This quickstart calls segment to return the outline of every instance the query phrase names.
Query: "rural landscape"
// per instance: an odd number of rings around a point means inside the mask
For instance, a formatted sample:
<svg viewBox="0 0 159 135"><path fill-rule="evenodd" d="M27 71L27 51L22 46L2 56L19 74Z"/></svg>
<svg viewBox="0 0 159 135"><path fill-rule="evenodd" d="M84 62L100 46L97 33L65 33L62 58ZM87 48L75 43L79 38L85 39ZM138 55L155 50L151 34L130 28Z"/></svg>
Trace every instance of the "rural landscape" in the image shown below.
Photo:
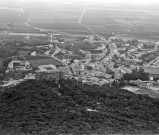
<svg viewBox="0 0 159 135"><path fill-rule="evenodd" d="M86 28L82 27L80 23L81 23L92 30L96 33L108 36L113 35L111 34L127 37L131 37L143 39L148 39L154 41L158 41L158 29L159 31L158 19L159 11L154 11L148 12L145 8L144 10L136 9L127 5L123 5L119 3L114 4L114 3L109 2L106 4L104 4L104 0L98 1L98 5L96 1L89 2L91 1L80 0L70 1L69 0L63 1L62 0L58 1L54 0L51 4L49 2L41 1L32 1L24 5L19 2L15 4L15 7L8 8L2 7L0 9L1 10L0 17L1 18L0 27L3 30L10 28L10 31L15 32L35 32L39 30L35 28L44 29L49 31L53 31L66 32L76 34L90 34ZM2 31L0 35L3 35ZM13 38L17 38L13 36Z"/></svg>
<svg viewBox="0 0 159 135"><path fill-rule="evenodd" d="M159 134L159 34L159 2L155 0L70 0L0 0L0 109L0 135L76 135L133 134L149 135L150 134Z"/></svg>

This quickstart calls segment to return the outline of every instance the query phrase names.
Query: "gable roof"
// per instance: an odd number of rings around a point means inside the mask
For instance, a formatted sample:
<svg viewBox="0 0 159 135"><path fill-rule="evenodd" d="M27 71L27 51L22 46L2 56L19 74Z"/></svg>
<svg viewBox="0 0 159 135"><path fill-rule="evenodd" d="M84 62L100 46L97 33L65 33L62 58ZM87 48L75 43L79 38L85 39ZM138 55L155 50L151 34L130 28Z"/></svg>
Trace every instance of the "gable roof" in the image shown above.
<svg viewBox="0 0 159 135"><path fill-rule="evenodd" d="M120 66L119 68L125 72L128 73L132 73L132 70L129 68L123 67L125 66Z"/></svg>

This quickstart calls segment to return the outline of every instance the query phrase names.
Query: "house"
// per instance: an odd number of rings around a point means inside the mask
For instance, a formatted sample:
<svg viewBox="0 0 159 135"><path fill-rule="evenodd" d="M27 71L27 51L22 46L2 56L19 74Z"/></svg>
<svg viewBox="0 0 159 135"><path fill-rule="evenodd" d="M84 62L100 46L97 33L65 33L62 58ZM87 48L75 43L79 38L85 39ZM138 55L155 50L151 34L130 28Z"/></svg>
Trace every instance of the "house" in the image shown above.
<svg viewBox="0 0 159 135"><path fill-rule="evenodd" d="M121 54L120 57L125 58L126 57L125 54Z"/></svg>
<svg viewBox="0 0 159 135"><path fill-rule="evenodd" d="M125 44L125 46L130 46L130 44Z"/></svg>
<svg viewBox="0 0 159 135"><path fill-rule="evenodd" d="M113 76L115 80L117 79L121 79L123 76L121 72L120 73L118 69L116 69L111 70L115 73L114 74Z"/></svg>
<svg viewBox="0 0 159 135"><path fill-rule="evenodd" d="M142 49L143 45L143 43L140 43L140 45L139 43L137 47L140 49Z"/></svg>
<svg viewBox="0 0 159 135"><path fill-rule="evenodd" d="M110 83L109 81L105 79L101 79L99 83L101 84L99 85L102 85Z"/></svg>
<svg viewBox="0 0 159 135"><path fill-rule="evenodd" d="M122 72L121 73L125 74L126 73L130 73L128 74L132 73L132 70L129 68L127 68L123 66L119 66L118 70Z"/></svg>
<svg viewBox="0 0 159 135"><path fill-rule="evenodd" d="M82 80L82 84L85 84L92 85L92 81L84 80Z"/></svg>
<svg viewBox="0 0 159 135"><path fill-rule="evenodd" d="M92 78L87 78L88 81L92 81L92 83L97 83L101 80L100 79L95 77L90 77Z"/></svg>
<svg viewBox="0 0 159 135"><path fill-rule="evenodd" d="M31 55L32 56L36 56L38 54L36 53L38 52L35 51L31 52L30 56Z"/></svg>
<svg viewBox="0 0 159 135"><path fill-rule="evenodd" d="M58 69L57 69L55 65L44 65L37 67L40 68L36 71L35 78L37 80L57 80L63 78L64 78L64 72L63 72Z"/></svg>
<svg viewBox="0 0 159 135"><path fill-rule="evenodd" d="M35 79L35 75L31 73L29 73L25 75L24 80L30 80Z"/></svg>

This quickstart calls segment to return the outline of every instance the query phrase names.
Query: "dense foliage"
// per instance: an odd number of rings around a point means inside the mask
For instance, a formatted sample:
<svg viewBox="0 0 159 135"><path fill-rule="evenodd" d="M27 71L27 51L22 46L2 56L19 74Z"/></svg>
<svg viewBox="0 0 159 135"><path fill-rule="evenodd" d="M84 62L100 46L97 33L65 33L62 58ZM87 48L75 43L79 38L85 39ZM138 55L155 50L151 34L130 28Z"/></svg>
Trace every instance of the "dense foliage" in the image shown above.
<svg viewBox="0 0 159 135"><path fill-rule="evenodd" d="M126 81L135 80L139 80L137 79L142 80L144 81L149 80L149 73L144 72L144 69L140 68L141 69L136 69L132 70L132 73L128 73L124 74L121 80L128 80Z"/></svg>
<svg viewBox="0 0 159 135"><path fill-rule="evenodd" d="M159 133L159 99L154 99L146 95L136 95L128 91L118 89L114 88L109 88L105 86L92 85L94 86L84 85L74 80L60 80L58 83L45 81L36 81L32 80L32 81L23 82L15 87L6 90L0 94L0 131L6 131L15 132L15 134L22 133L41 134L45 135L46 134L52 135L53 134L66 134L70 133L77 134L91 134L95 133L99 134L108 133Z"/></svg>

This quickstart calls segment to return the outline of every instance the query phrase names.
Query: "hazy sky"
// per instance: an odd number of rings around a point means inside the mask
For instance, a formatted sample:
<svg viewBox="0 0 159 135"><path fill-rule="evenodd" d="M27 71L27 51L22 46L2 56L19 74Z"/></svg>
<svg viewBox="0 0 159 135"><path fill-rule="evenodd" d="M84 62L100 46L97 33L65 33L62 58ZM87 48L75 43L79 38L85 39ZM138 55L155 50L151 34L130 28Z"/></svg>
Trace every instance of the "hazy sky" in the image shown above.
<svg viewBox="0 0 159 135"><path fill-rule="evenodd" d="M100 1L98 2L103 1L115 2L119 3L123 2L126 3L130 2L131 3L136 3L140 4L149 3L155 3L159 1L159 0L82 0L83 1L87 1L91 2L92 1L97 1L95 2ZM55 1L59 1L57 0L18 0L23 2L27 1L25 2L36 1L50 1L48 2ZM82 1L80 0L72 0L73 1ZM6 0L0 0L1 1L8 1ZM67 0L65 0L67 1L69 1ZM70 2L71 0L69 0Z"/></svg>
<svg viewBox="0 0 159 135"><path fill-rule="evenodd" d="M117 4L125 4L123 3L130 5L130 6L133 5L142 6L146 5L148 8L151 4L151 6L154 5L158 11L157 5L159 8L159 0L6 0L0 0L0 6L5 3L6 5L6 3L11 5L13 2L15 5L16 1L18 4L18 1L20 1L22 3L30 2L35 1L33 2L38 1L46 2L65 1L63 2L67 1L65 2L70 1L68 2L74 1L72 2L77 1L89 1L89 3L93 2L94 3L98 3L103 2L101 3L105 2L105 3L109 2Z"/></svg>
<svg viewBox="0 0 159 135"><path fill-rule="evenodd" d="M105 0L105 1L114 1L114 2L117 2L120 3L120 2L131 2L131 3L153 3L153 2L157 2L158 0ZM50 2L54 0L34 0L34 1L50 1ZM20 0L20 1L33 1L33 0ZM100 0L89 0L90 3L91 1L100 1ZM81 0L72 0L72 1L81 1ZM83 1L88 1L88 0L83 0ZM104 1L104 0L101 0L101 1ZM68 0L65 0L68 1ZM58 1L58 0L57 1ZM71 1L71 0L70 1Z"/></svg>

